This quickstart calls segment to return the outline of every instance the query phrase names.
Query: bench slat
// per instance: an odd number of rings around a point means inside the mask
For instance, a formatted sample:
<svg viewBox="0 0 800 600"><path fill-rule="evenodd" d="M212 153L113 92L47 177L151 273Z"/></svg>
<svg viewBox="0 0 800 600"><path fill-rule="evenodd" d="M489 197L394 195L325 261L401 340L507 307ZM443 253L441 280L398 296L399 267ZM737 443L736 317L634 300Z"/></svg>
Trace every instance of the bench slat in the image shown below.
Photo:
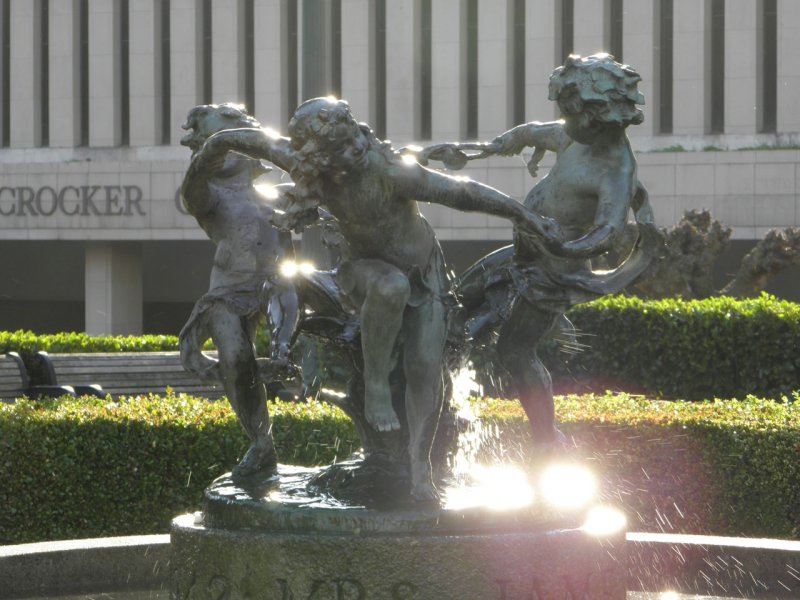
<svg viewBox="0 0 800 600"><path fill-rule="evenodd" d="M176 393L184 393L214 399L222 397L225 393L221 385L213 385L184 370L178 352L142 352L140 353L93 353L49 354L43 359L50 363L57 381L63 385L97 384L101 386L105 392L115 396L154 393L163 394L168 386ZM206 352L211 357L216 357L216 352Z"/></svg>

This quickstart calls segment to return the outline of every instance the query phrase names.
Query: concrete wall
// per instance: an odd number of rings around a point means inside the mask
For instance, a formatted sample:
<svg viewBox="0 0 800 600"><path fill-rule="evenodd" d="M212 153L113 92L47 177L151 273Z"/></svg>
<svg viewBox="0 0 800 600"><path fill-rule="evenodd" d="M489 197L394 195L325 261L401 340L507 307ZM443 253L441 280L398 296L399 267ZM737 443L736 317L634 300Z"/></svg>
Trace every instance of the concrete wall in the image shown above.
<svg viewBox="0 0 800 600"><path fill-rule="evenodd" d="M11 0L9 105L0 107L10 122L9 147L0 147L0 242L11 243L18 261L41 242L81 244L84 263L70 272L71 281L83 281L83 297L67 294L56 284L45 295L85 307L85 324L91 323L87 274L95 272L86 260L88 244L138 242L145 258L158 243L186 244L187 256L173 263L177 271L192 263L190 242L208 243L193 219L182 213L175 196L190 156L178 143L186 111L202 100L203 62L202 17L197 0L171 0L169 16L162 13L158 1L129 2L130 144L122 148L121 4L113 0L89 0L87 72L82 74L79 3L50 1L46 45L41 1ZM635 149L639 150L640 178L649 189L659 226L673 225L685 209L706 208L734 229L734 240L755 241L771 227L800 226L797 185L800 139L799 69L795 56L800 48L800 2L777 0L777 133L758 133L764 36L759 36L761 2L725 0L724 133L709 136L709 38L712 25L706 1L673 0L673 130L669 135L659 134L657 92L664 83L658 56L659 0L627 0L623 7L622 57L643 75L640 87L647 99L645 123L628 131ZM558 0L525 0L525 82L514 82L509 42L514 4L511 0L478 0L477 135L487 140L509 127L512 91L524 85L526 119L548 121L556 116L547 96L548 73L561 61L560 37L562 12ZM386 3L386 133L396 146L420 142L423 3L418 0L391 0ZM302 82L301 74L287 71L293 47L302 66L303 36L294 37L287 26L295 0L254 0L254 111L264 124L284 131L294 79ZM466 119L466 4L456 0L433 0L431 18L432 82L430 110L433 142L462 138ZM375 64L375 5L369 0L343 0L341 28L342 89L357 117L370 121L377 117L376 86L382 66ZM213 101L242 100L245 82L242 10L237 2L214 2L210 68ZM428 205L421 207L443 241L480 247L509 241L512 229L502 220ZM608 48L610 31L605 1L575 0L573 50L584 54ZM534 183L519 157L474 163L462 173L522 199ZM191 297L161 298L148 292L152 262L145 259L115 271L122 280L143 282L141 305L184 307ZM129 303L123 322L135 329L157 321ZM0 297L9 302L25 302L17 287L0 279ZM81 123L81 81L87 81L88 122ZM164 18L169 18L169 52L165 52L160 33ZM162 85L161 76L168 63L170 84ZM544 177L553 158L547 157L540 172ZM47 62L49 74L46 89L41 74ZM161 144L165 117L169 144ZM82 134L88 133L88 147L79 146ZM26 300L42 303L35 293ZM119 247L106 246L112 257Z"/></svg>

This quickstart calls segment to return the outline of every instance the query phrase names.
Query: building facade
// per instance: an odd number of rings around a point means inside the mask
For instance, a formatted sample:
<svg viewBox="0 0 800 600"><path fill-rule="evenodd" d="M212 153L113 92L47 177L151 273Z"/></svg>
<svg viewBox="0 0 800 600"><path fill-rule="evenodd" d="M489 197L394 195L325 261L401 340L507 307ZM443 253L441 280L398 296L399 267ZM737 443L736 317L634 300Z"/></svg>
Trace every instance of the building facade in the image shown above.
<svg viewBox="0 0 800 600"><path fill-rule="evenodd" d="M673 225L687 208L706 208L731 228L739 253L772 228L800 225L797 205L800 126L800 2L787 0L0 0L0 329L75 330L93 333L176 333L207 285L213 249L194 220L182 210L177 193L190 153L178 144L186 112L199 103L240 101L263 123L283 132L293 109L305 98L329 94L348 99L355 115L397 146L469 139L488 140L519 122L557 118L547 94L548 74L570 53L609 52L640 71L646 122L629 130L659 226ZM422 207L456 270L511 239L510 224L500 219L428 205ZM520 157L473 163L463 173L522 199L533 183ZM544 176L553 158L546 157L539 175Z"/></svg>

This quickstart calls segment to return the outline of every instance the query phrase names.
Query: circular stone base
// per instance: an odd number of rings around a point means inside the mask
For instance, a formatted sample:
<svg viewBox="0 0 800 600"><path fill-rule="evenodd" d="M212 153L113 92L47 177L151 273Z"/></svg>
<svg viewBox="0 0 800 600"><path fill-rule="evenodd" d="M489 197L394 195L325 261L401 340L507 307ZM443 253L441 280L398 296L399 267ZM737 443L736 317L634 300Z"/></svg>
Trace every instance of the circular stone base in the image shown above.
<svg viewBox="0 0 800 600"><path fill-rule="evenodd" d="M315 475L315 470L281 467L281 477L245 488L225 475L206 490L206 512L174 519L171 534L173 576L172 597L178 599L206 598L302 600L342 600L403 599L429 600L462 599L515 600L560 598L604 600L625 599L625 531L597 538L575 524L584 515L559 516L534 505L507 511L493 511L486 507L459 509L436 508L375 510L359 507L344 507L305 492L302 482Z"/></svg>

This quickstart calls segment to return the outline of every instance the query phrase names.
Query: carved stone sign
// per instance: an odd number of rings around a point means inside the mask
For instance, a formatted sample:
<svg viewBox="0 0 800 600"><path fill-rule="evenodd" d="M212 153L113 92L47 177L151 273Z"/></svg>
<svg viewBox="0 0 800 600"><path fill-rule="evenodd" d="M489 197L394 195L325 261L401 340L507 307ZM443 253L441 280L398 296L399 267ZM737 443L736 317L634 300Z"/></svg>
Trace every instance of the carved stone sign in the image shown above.
<svg viewBox="0 0 800 600"><path fill-rule="evenodd" d="M35 188L27 186L10 187L6 186L0 187L0 216L51 216L57 214L69 216L129 216L146 214L142 204L144 193L139 185L82 185L80 186L66 186L59 188L48 186Z"/></svg>

